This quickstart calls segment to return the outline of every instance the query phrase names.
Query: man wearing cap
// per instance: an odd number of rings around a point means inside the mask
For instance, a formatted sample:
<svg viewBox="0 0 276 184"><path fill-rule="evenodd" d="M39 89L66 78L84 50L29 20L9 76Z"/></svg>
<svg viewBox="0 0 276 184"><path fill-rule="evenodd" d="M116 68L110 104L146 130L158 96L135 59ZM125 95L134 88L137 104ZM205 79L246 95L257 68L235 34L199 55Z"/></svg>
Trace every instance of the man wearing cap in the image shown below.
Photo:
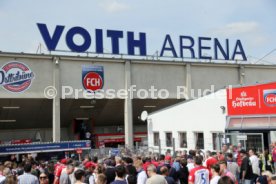
<svg viewBox="0 0 276 184"><path fill-rule="evenodd" d="M85 163L85 167L87 170L87 172L85 176L85 180L84 183L91 184L95 184L95 180L94 171L96 167L96 165L91 161Z"/></svg>
<svg viewBox="0 0 276 184"><path fill-rule="evenodd" d="M55 172L55 175L54 184L59 184L59 179L61 175L63 169L66 168L67 159L65 158L59 161L61 162L57 164L55 170L54 174Z"/></svg>

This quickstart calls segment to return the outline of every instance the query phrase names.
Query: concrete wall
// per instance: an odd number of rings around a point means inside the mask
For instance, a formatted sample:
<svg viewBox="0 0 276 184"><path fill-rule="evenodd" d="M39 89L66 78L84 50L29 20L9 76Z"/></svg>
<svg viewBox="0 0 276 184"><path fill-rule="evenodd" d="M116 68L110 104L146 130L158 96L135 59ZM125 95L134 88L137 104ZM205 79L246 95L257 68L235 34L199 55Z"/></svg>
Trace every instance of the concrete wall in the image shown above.
<svg viewBox="0 0 276 184"><path fill-rule="evenodd" d="M191 66L191 77L192 81L191 84L191 88L196 90L201 89L211 89L212 84L213 85L215 90L221 89L230 84L239 84L239 71L237 67L238 66L232 65L234 66L217 65L211 66L213 65L197 65L195 64Z"/></svg>
<svg viewBox="0 0 276 184"><path fill-rule="evenodd" d="M26 91L19 93L14 93L6 90L1 87L0 88L0 98L44 98L44 90L47 86L51 86L53 82L52 73L53 72L51 59L47 57L39 57L35 58L15 56L13 58L10 54L9 57L1 57L1 53L0 56L0 66L2 69L2 66L11 61L16 61L21 62L27 65L34 73L35 77L32 81L32 83L30 87Z"/></svg>
<svg viewBox="0 0 276 184"><path fill-rule="evenodd" d="M210 89L213 84L215 89L221 89L228 85L236 85L242 83L247 84L275 80L276 76L276 66L252 65L223 64L207 63L189 63L190 67L190 71L187 70L187 63L183 62L172 62L144 61L131 60L131 85L136 85L138 89L149 89L152 85L157 89L167 89L170 93L169 98L177 98L177 86L185 86L189 83L192 89L196 91L199 89ZM81 74L83 65L99 65L104 67L104 90L109 89L124 89L125 85L125 61L120 59L106 59L79 57L59 56L60 85L65 86L71 86L75 89L83 89ZM44 91L45 87L53 85L53 69L54 65L53 60L54 56L36 55L29 55L0 53L0 66L3 66L7 62L15 60L27 64L35 74L35 78L32 83L31 87L23 93L12 93L0 87L0 98L44 98ZM83 98L81 94L80 94L79 98ZM187 76L190 74L189 79Z"/></svg>
<svg viewBox="0 0 276 184"><path fill-rule="evenodd" d="M252 84L257 82L259 83L271 81L275 81L276 79L276 69L273 67L262 68L255 66L247 66L245 69L245 84Z"/></svg>
<svg viewBox="0 0 276 184"><path fill-rule="evenodd" d="M140 63L136 62L132 64L131 65L131 72L132 84L137 86L137 89L150 89L152 85L156 90L164 89L168 90L169 94L170 94L169 98L176 98L177 96L176 92L177 88L177 86L186 86L185 82L186 80L186 66L184 65L180 65L162 64L154 63L156 64L146 63Z"/></svg>
<svg viewBox="0 0 276 184"><path fill-rule="evenodd" d="M0 141L2 142L20 139L35 139L37 132L39 132L43 142L52 141L52 129L15 129L13 130L0 130ZM71 140L70 138L70 134L67 128L61 128L61 135L62 141Z"/></svg>
<svg viewBox="0 0 276 184"><path fill-rule="evenodd" d="M82 66L103 66L104 70L104 85L103 90L112 89L116 90L123 89L124 89L124 64L122 61L112 62L101 62L93 60L93 59L89 61L87 60L83 60L79 61L75 60L61 59L60 64L61 80L61 84L64 86L69 86L73 88L74 89L84 89L82 83ZM79 93L79 97L83 99L83 93ZM67 98L71 98L74 96L68 96L65 97Z"/></svg>

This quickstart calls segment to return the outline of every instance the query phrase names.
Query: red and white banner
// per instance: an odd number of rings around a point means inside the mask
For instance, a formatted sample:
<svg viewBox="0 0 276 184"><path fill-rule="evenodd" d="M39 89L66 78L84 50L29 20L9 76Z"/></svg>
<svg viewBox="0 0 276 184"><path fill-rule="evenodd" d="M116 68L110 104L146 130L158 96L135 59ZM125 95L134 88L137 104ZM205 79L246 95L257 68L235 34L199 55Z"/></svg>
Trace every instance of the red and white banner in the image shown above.
<svg viewBox="0 0 276 184"><path fill-rule="evenodd" d="M228 88L227 91L227 99L228 115L253 115L272 114L276 114L276 82L271 82L273 83L260 84L256 84L258 85L251 86L232 88Z"/></svg>

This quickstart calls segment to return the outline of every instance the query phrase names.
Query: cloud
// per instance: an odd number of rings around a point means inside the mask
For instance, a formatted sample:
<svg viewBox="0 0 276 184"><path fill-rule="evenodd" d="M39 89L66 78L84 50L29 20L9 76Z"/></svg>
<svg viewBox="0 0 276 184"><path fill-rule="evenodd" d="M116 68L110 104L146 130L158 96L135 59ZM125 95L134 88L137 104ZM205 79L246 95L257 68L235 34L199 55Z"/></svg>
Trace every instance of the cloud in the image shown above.
<svg viewBox="0 0 276 184"><path fill-rule="evenodd" d="M100 7L104 9L103 10L109 13L116 13L125 11L129 9L130 7L128 5L121 2L119 2L116 0L107 0L105 1L100 3Z"/></svg>
<svg viewBox="0 0 276 184"><path fill-rule="evenodd" d="M234 36L243 34L243 35L247 34L254 33L260 29L260 27L258 23L253 21L249 21L251 22L236 22L228 24L213 31L217 34L229 37L230 36Z"/></svg>
<svg viewBox="0 0 276 184"><path fill-rule="evenodd" d="M245 22L236 22L230 23L218 28L212 30L212 34L213 34L217 36L228 38L236 38L241 39L247 42L251 48L262 45L264 45L269 41L261 26L258 22L252 21L249 21Z"/></svg>

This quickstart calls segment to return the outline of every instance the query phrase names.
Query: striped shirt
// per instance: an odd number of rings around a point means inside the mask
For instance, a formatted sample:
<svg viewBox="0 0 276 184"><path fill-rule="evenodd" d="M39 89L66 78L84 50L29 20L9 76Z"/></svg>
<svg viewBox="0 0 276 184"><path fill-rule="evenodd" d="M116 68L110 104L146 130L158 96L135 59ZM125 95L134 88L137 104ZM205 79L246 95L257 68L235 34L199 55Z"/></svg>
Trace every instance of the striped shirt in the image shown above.
<svg viewBox="0 0 276 184"><path fill-rule="evenodd" d="M18 184L39 184L38 178L35 176L29 173L24 173L24 174L19 176L18 179Z"/></svg>

